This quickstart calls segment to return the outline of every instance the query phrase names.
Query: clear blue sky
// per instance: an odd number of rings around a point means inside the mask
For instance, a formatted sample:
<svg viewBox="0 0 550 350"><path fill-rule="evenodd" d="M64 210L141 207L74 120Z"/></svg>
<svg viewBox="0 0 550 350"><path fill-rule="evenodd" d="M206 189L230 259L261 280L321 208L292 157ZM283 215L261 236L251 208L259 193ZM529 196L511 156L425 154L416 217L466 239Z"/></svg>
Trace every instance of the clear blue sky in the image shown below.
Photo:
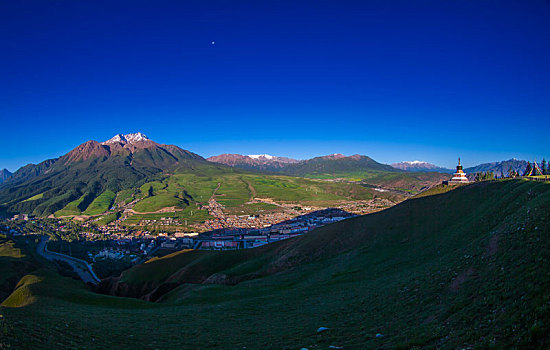
<svg viewBox="0 0 550 350"><path fill-rule="evenodd" d="M515 157L531 159L550 155L550 1L545 0L323 1L239 1L102 1L44 0L40 1L0 1L0 165L13 171L27 163L60 156L87 139L105 140L117 133L141 131L157 142L175 144L205 156L223 153L263 153L302 158L332 153L365 154L385 163L418 159L453 168L459 155L466 166Z"/></svg>

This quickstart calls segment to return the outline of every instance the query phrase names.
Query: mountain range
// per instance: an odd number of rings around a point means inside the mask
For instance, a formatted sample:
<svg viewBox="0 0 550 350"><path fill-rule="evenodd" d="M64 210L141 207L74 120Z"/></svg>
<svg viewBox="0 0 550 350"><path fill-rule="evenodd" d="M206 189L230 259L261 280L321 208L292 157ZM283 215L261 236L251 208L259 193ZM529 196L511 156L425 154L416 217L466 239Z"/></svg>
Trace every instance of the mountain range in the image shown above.
<svg viewBox="0 0 550 350"><path fill-rule="evenodd" d="M254 158L259 156L227 155L211 157L207 160L238 168L301 177L334 181L347 181L361 183L375 187L380 187L399 191L403 193L416 193L431 187L448 179L448 175L434 172L409 172L395 168L389 165L380 163L367 156L356 154L349 157L339 153L302 160L294 160L287 158L267 157L263 156L260 161Z"/></svg>
<svg viewBox="0 0 550 350"><path fill-rule="evenodd" d="M267 154L255 155L225 154L220 155L207 158L208 161L223 164L234 167L251 170L274 171L284 167L289 164L294 164L300 161L291 158L271 156Z"/></svg>
<svg viewBox="0 0 550 350"><path fill-rule="evenodd" d="M131 134L118 134L103 142L90 140L76 147L65 155L36 164L26 165L12 174L6 170L1 171L0 198L0 213L31 213L39 216L56 215L76 215L80 213L100 213L106 211L116 202L131 200L143 200L138 207L143 211L153 211L168 207L184 208L196 200L190 193L200 194L202 199L206 192L200 190L202 185L210 188L213 181L238 182L230 185L238 189L238 197L245 199L248 188L241 186L244 180L240 174L284 175L294 177L361 184L361 186L388 189L399 192L403 195L414 194L447 180L449 170L424 162L415 161L389 165L380 163L367 156L358 154L350 156L335 154L303 160L272 156L267 154L250 155L224 154L205 159L199 155L176 146L156 143L140 132ZM464 170L471 174L481 171L493 171L499 176L510 168L522 172L528 162L513 159L508 161L484 164ZM172 175L184 173L195 177L185 183L181 178L169 180ZM330 189L328 184L321 189L328 194L337 190ZM226 196L235 196L224 186L221 191L228 191ZM286 192L295 185L285 184ZM311 186L302 181L299 186ZM94 202L102 203L98 208ZM255 188L249 181L249 188ZM206 182L198 179L211 179ZM144 185L151 189L145 191Z"/></svg>
<svg viewBox="0 0 550 350"><path fill-rule="evenodd" d="M454 173L455 169L444 168L424 161L405 161L388 165L377 162L368 156L358 155L347 156L340 154L335 154L303 160L298 160L290 158L270 156L266 154L259 155L223 154L207 158L208 161L243 169L265 171L297 176L314 177L327 177L332 178L340 176L345 177L354 172L372 172L381 171L392 172L401 171L418 173L423 172L436 172L446 174ZM491 171L500 177L508 174L509 169L522 173L528 164L526 160L511 159L504 161L485 163L464 169L465 173L472 174Z"/></svg>
<svg viewBox="0 0 550 350"><path fill-rule="evenodd" d="M360 184L305 179L281 173L261 172L235 168L208 161L196 154L173 145L160 144L151 140L141 133L129 134L119 134L106 141L87 141L60 157L22 167L0 186L0 214L7 216L18 213L26 213L38 216L72 217L77 216L120 215L121 209L131 209L138 214L157 213L161 211L170 211L187 223L200 223L210 217L207 209L203 208L211 197L216 196L227 211L253 214L258 207L248 203L257 197L292 203L307 202L311 204L328 205L344 200L363 200L375 197L391 198L402 197L405 193L381 193ZM317 169L328 172L347 169L347 162L358 163L361 169L378 168L395 171L392 167L379 164L368 157L358 156L348 157L333 155L300 163L301 168L293 168L293 175L313 171L306 168ZM273 162L287 166L300 164L289 159L272 157L268 155L253 155L247 158L258 164L264 163L275 169ZM415 182L412 186L425 187L424 182ZM132 222L139 222L141 216L135 215Z"/></svg>
<svg viewBox="0 0 550 350"><path fill-rule="evenodd" d="M249 156L234 154L225 154L208 158L208 161L219 163L238 168L259 170L276 172L296 176L317 177L325 175L332 177L351 172L362 171L377 171L400 172L389 165L382 164L375 161L370 157L357 154L350 156L346 156L342 154L333 154L305 160L298 160L282 157L275 157L267 155L255 155Z"/></svg>
<svg viewBox="0 0 550 350"><path fill-rule="evenodd" d="M514 158L509 160L495 162L485 163L463 169L465 173L472 177L477 173L492 172L498 177L507 176L511 170L521 174L524 172L527 166L528 162L524 160L519 160ZM432 171L444 173L452 173L456 170L439 167L433 164L421 161L406 161L404 162L391 164L395 168L407 171L420 172L430 172Z"/></svg>
<svg viewBox="0 0 550 350"><path fill-rule="evenodd" d="M510 170L515 171L520 174L523 174L527 166L528 161L515 159L511 159L509 160L496 162L486 163L464 169L467 174L473 174L483 172L488 172L492 171L497 177L507 176Z"/></svg>

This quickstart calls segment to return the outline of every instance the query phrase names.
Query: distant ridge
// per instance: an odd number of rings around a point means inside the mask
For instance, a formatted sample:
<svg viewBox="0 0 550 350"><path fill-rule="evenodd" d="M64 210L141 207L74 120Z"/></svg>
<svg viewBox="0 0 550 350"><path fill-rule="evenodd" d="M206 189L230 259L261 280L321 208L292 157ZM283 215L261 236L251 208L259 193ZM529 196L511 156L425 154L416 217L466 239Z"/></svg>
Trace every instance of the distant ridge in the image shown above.
<svg viewBox="0 0 550 350"><path fill-rule="evenodd" d="M294 164L300 162L297 160L284 157L279 157L266 154L251 155L229 154L220 154L222 155L213 156L206 159L209 161L243 169L252 170L274 171L284 167L288 164Z"/></svg>
<svg viewBox="0 0 550 350"><path fill-rule="evenodd" d="M399 163L395 163L391 164L392 167L403 170L407 171L418 172L431 172L452 173L454 169L449 169L437 166L433 164L427 162L415 160L416 161L404 161Z"/></svg>
<svg viewBox="0 0 550 350"><path fill-rule="evenodd" d="M350 156L346 156L342 154L332 154L330 155L322 156L302 161L298 163L287 165L283 170L283 172L290 175L305 176L328 174L338 174L338 173L383 171L390 172L400 172L401 170L396 169L388 165L377 162L368 156L356 154Z"/></svg>
<svg viewBox="0 0 550 350"><path fill-rule="evenodd" d="M474 174L480 172L487 172L492 171L495 175L499 177L508 175L510 169L522 175L527 166L528 162L524 160L520 160L513 158L512 159L498 162L485 163L472 167L464 169L467 174Z"/></svg>
<svg viewBox="0 0 550 350"><path fill-rule="evenodd" d="M414 173L395 168L389 165L380 163L365 155L356 154L348 156L339 153L335 153L304 160L293 160L286 158L263 155L254 156L256 159L241 155L222 155L208 158L209 161L219 162L233 167L251 170L272 172L286 175L320 179L343 181L362 182L374 187L380 187L413 193L424 190L447 179L447 175L433 172L418 172Z"/></svg>
<svg viewBox="0 0 550 350"><path fill-rule="evenodd" d="M208 161L219 163L238 168L280 172L289 175L304 176L314 174L356 171L387 171L394 172L399 171L388 165L382 164L375 161L371 158L363 155L356 154L351 156L336 153L305 160L299 160L283 157L277 157L265 154L257 155L224 154L207 158Z"/></svg>

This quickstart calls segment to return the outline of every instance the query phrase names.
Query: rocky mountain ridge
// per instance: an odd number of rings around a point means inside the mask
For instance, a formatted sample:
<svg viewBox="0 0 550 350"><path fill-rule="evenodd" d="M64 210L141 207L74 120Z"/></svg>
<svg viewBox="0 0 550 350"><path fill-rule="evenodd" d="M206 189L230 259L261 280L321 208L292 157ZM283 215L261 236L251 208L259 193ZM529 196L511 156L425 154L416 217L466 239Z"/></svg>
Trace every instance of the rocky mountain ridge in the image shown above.
<svg viewBox="0 0 550 350"><path fill-rule="evenodd" d="M405 161L391 164L391 166L397 169L408 171L417 172L431 172L452 173L453 169L444 168L424 161L414 160L416 161Z"/></svg>

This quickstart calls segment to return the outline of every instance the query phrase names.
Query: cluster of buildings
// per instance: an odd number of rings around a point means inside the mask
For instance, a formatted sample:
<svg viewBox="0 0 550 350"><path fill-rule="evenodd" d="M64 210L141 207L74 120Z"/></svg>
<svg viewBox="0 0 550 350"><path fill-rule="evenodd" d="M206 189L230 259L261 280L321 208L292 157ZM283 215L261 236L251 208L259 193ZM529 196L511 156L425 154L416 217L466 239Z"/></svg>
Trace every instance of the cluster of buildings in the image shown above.
<svg viewBox="0 0 550 350"><path fill-rule="evenodd" d="M140 225L151 225L170 226L175 226L180 225L182 224L180 220L176 218L170 217L162 217L157 220L158 219L143 219L140 221Z"/></svg>
<svg viewBox="0 0 550 350"><path fill-rule="evenodd" d="M118 249L111 249L105 248L98 253L94 255L92 253L88 253L89 257L94 259L93 260L95 261L95 259L108 259L119 260L125 257L129 252ZM135 257L135 255L131 253L131 257Z"/></svg>
<svg viewBox="0 0 550 350"><path fill-rule="evenodd" d="M196 238L196 249L210 249L219 250L252 248L301 235L315 228L352 217L357 215L335 208L330 208L313 212L265 227L257 228L234 228L220 229L207 233L202 234Z"/></svg>
<svg viewBox="0 0 550 350"><path fill-rule="evenodd" d="M29 220L29 215L27 214L15 214L11 219L12 221L16 221L20 220L27 221Z"/></svg>

